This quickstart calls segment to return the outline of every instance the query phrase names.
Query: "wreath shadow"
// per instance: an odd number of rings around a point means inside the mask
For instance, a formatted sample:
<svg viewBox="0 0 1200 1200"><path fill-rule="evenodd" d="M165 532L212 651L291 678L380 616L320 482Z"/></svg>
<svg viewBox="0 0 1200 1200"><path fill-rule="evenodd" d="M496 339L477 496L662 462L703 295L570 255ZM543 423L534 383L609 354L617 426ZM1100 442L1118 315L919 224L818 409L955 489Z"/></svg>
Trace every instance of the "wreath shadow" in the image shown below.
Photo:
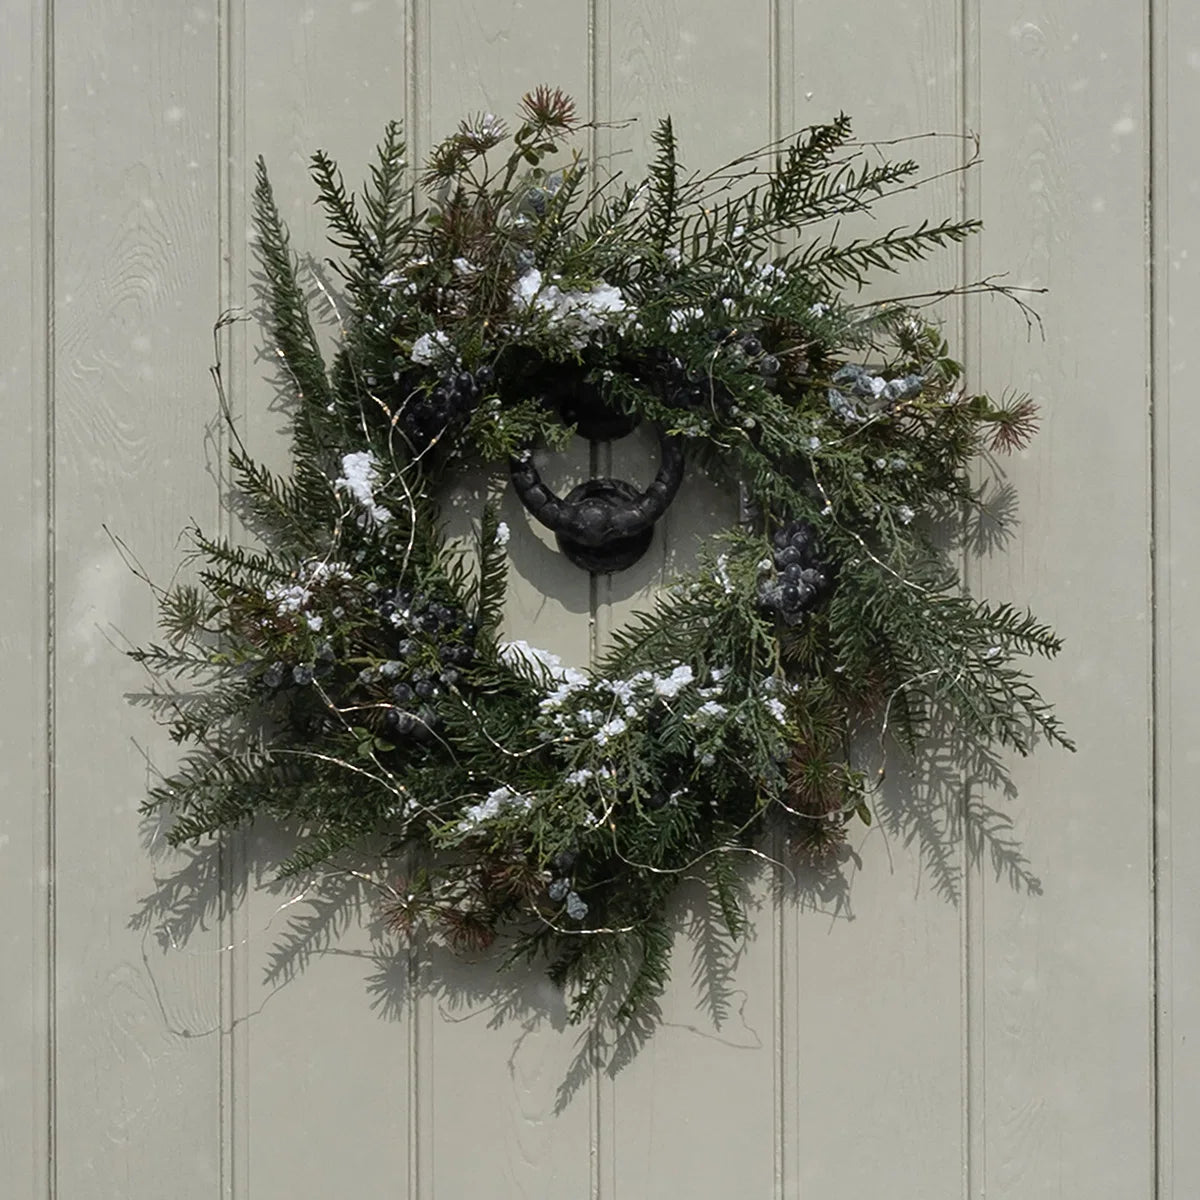
<svg viewBox="0 0 1200 1200"><path fill-rule="evenodd" d="M748 856L740 874L747 924L744 938L733 943L697 880L683 881L668 914L675 945L670 990L628 1023L612 1024L612 1003L582 1023L572 1025L564 992L548 981L539 962L499 971L502 950L462 956L422 936L404 941L388 929L380 901L387 897L370 848L325 870L279 880L274 871L295 840L294 832L262 822L238 834L168 851L161 819L145 818L142 834L150 858L163 867L129 919L129 926L154 939L163 955L185 950L189 939L217 928L239 931L222 954L246 948L264 998L248 1012L234 1015L234 1025L255 1019L278 990L293 985L317 959L333 955L361 961L368 1005L383 1022L431 1022L433 1030L475 1020L513 1039L508 1061L510 1072L529 1038L547 1035L569 1041L567 1066L556 1084L553 1111L563 1113L601 1072L615 1079L664 1028L681 1029L741 1053L768 1047L770 1035L746 1018L747 994L738 980L739 966L761 941L776 935L784 911L826 918L826 936L835 936L841 922L855 920L850 885L863 860L852 844L844 846L830 870L790 862L779 831L765 835L760 857ZM1042 888L1017 840L1012 819L982 795L1016 796L1002 761L946 731L914 762L888 779L872 800L875 820L885 836L920 854L921 884L957 906L968 883L964 873L988 870L996 880L1035 896ZM253 892L278 900L255 924L231 919ZM366 935L351 946L343 944L356 927Z"/></svg>

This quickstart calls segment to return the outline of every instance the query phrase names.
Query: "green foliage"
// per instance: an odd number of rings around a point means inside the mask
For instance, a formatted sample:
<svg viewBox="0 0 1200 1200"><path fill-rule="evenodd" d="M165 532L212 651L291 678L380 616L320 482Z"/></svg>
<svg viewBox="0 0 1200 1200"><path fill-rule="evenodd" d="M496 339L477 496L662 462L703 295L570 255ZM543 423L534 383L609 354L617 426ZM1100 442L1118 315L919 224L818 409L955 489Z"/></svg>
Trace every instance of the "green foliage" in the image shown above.
<svg viewBox="0 0 1200 1200"><path fill-rule="evenodd" d="M924 737L948 723L968 746L1028 752L1038 738L1070 745L1019 660L1059 652L1059 639L1027 613L964 596L934 525L982 503L969 473L979 455L1023 445L1037 425L1031 400L967 396L944 338L914 307L849 303L837 291L962 241L976 226L947 220L845 242L831 222L914 184L916 164L868 161L843 116L706 175L684 173L670 120L658 124L647 179L591 181L570 141L581 129L570 97L543 87L523 99L514 133L491 114L467 119L432 151L415 191L399 126L390 124L359 196L324 152L311 161L347 299L338 350L328 368L317 344L295 259L261 160L253 202L269 334L292 399L292 469L273 473L249 454L231 424L230 471L251 547L191 530L193 577L159 594L164 642L133 651L155 679L152 704L186 752L147 803L173 813L175 842L203 838L269 814L303 833L284 871L302 871L349 851L378 846L397 932L430 931L469 951L503 938L510 960L545 959L581 1017L599 1008L623 1023L643 1021L666 983L673 932L666 907L681 878L701 878L726 945L705 950L719 964L745 929L742 864L773 823L799 861L830 875L849 821L870 819L870 788L850 735L895 736L917 752ZM566 667L540 649L503 638L508 532L489 503L469 545L447 541L438 499L466 467L494 475L537 442L560 446L568 436L553 402L563 381L685 440L691 465L741 490L753 519L707 546L698 565L619 631L591 671Z"/></svg>

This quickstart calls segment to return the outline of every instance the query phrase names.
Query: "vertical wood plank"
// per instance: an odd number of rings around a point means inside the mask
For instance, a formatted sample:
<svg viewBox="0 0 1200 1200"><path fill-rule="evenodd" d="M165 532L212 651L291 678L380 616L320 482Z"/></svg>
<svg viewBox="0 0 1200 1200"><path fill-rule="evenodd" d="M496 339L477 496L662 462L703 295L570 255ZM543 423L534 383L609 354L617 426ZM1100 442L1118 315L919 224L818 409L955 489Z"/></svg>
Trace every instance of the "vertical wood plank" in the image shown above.
<svg viewBox="0 0 1200 1200"><path fill-rule="evenodd" d="M783 911L784 1014L794 1027L785 1061L791 1160L785 1160L785 1195L954 1195L961 1191L963 1030L961 1012L961 861L953 812L959 794L929 770L913 778L896 748L891 749L884 784L873 800L875 822L870 830L855 822L851 840L859 862L843 866L849 894L817 894L802 876L797 902ZM961 122L958 7L927 0L907 0L882 6L867 0L815 5L787 1L781 100L783 129L830 120L845 110L860 141L956 133ZM960 215L959 179L947 178L876 205L870 231ZM960 281L960 258L948 252L874 280L863 299L952 287ZM951 169L962 160L963 143L953 136L882 146L879 153L895 160L914 158L926 178ZM952 340L957 334L952 307L939 314ZM854 226L844 223L841 236L854 236Z"/></svg>
<svg viewBox="0 0 1200 1200"><path fill-rule="evenodd" d="M49 740L48 559L50 481L47 457L49 326L47 307L51 283L47 255L50 236L48 174L53 161L52 94L48 69L46 7L14 0L0 8L9 46L0 82L0 151L7 166L2 186L9 235L0 241L0 321L8 349L0 376L0 408L11 420L9 435L0 442L0 560L10 565L0 582L0 605L7 616L0 637L0 658L7 664L0 738L0 833L0 956L6 980L0 990L0 1159L5 1165L6 1184L16 1196L42 1197L50 1193L52 1148L51 875Z"/></svg>
<svg viewBox="0 0 1200 1200"><path fill-rule="evenodd" d="M249 1125L248 1114L249 1042L246 1016L249 1012L249 906L245 901L247 836L240 831L221 835L195 856L214 864L221 894L218 912L219 956L216 963L220 1010L220 1146L221 1200L233 1200L245 1194L249 1161ZM230 312L243 305L246 271L246 211L244 182L245 28L244 0L217 0L218 97L216 140L219 269L218 276L218 313ZM220 360L226 394L236 402L245 373L246 335L240 323L228 324L213 342ZM228 431L221 428L216 439L222 459L217 475L222 494L228 489ZM231 513L221 513L222 532L233 541L234 521Z"/></svg>
<svg viewBox="0 0 1200 1200"><path fill-rule="evenodd" d="M292 846L286 834L262 826L244 846L245 895L238 914L234 1043L232 1102L242 1113L229 1135L244 1142L234 1170L234 1196L341 1195L348 1183L362 1196L401 1194L411 1169L409 1072L408 957L376 936L377 892L341 876L272 883L270 869ZM242 25L240 56L231 66L230 85L243 88L244 106L231 101L229 251L243 266L231 286L231 302L257 310L262 302L252 278L257 266L246 245L255 158L264 156L279 207L310 288L313 318L328 354L338 338L337 279L324 261L341 253L331 246L308 166L313 152L324 149L341 165L349 189L359 191L388 119L404 119L407 107L409 6L404 0L373 0L339 5L239 0L234 7ZM246 444L269 464L286 465L288 450L270 360L259 356L266 343L264 328L256 322L237 328L232 361L234 400L244 412Z"/></svg>
<svg viewBox="0 0 1200 1200"><path fill-rule="evenodd" d="M1200 1146L1193 1134L1200 1116L1200 934L1195 921L1200 844L1200 826L1193 801L1200 730L1200 675L1194 670L1200 651L1192 615L1200 601L1200 555L1194 530L1200 517L1200 482L1193 462L1200 431L1189 375L1198 367L1194 341L1187 333L1200 319L1200 228L1196 206L1200 185L1200 157L1189 123L1200 101L1200 13L1193 7L1152 0L1151 187L1153 445L1155 482L1155 699L1157 838L1156 872L1157 1058L1157 1194L1165 1199L1200 1192Z"/></svg>
<svg viewBox="0 0 1200 1200"><path fill-rule="evenodd" d="M586 1032L566 1025L564 997L543 977L540 963L499 978L493 971L495 956L469 964L435 952L425 964L418 1020L422 1023L420 1087L429 1170L422 1169L420 1196L589 1195L589 1117L586 1096L576 1090L588 1053ZM588 101L588 7L583 4L566 5L548 0L436 0L419 23L419 96L426 100L424 148L445 137L469 112L490 111L510 121L522 94L544 81L566 90L585 114ZM551 536L531 522L508 489L501 514L510 528L510 587L505 632L559 655L569 664L584 665L588 661L590 591L586 576L564 562ZM580 441L545 464L545 479L561 491L587 474L587 447Z"/></svg>
<svg viewBox="0 0 1200 1200"><path fill-rule="evenodd" d="M699 887L682 887L673 907L678 928L669 987L661 1002L662 1024L630 1060L618 1052L610 1086L612 1144L605 1159L604 1194L656 1197L683 1195L773 1195L776 1187L777 1102L774 1065L777 1052L774 925L768 881L756 876L751 886L753 933L713 992L707 990L712 928L720 925ZM765 0L745 5L617 0L607 6L606 77L596 81L608 96L608 110L597 115L620 122L636 119L636 125L614 131L604 142L613 166L638 179L651 157L650 136L658 119L671 115L685 171L710 169L768 141L772 131L772 5ZM597 636L602 645L612 630L652 603L655 590L677 573L692 568L699 543L737 520L737 498L718 489L692 466L645 559L624 573L598 580ZM647 430L605 448L603 471L644 485L656 471L657 447Z"/></svg>
<svg viewBox="0 0 1200 1200"><path fill-rule="evenodd" d="M216 298L214 127L217 55L212 4L187 9L96 0L54 24L54 472L54 771L57 1194L111 1197L211 1196L219 1184L217 998L211 955L215 938L199 924L183 953L166 946L150 923L130 926L159 871L178 865L138 825L136 813L149 781L143 753L171 758L163 737L152 736L143 709L135 720L119 694L142 691L145 676L120 655L121 637L144 643L154 630L152 602L101 529L104 521L133 548L153 578L168 579L177 559L176 534L190 516L213 512L214 492L198 454L212 406L206 384L211 310ZM211 892L191 897L198 909L216 899Z"/></svg>
<svg viewBox="0 0 1200 1200"><path fill-rule="evenodd" d="M978 50L984 165L981 185L984 270L1010 269L1014 282L1050 288L1039 302L1048 337L1029 339L1018 315L994 305L981 312L980 377L1032 392L1045 406L1043 429L1030 451L1005 464L1022 502L1022 524L1003 554L981 561L975 576L983 595L1018 597L1057 627L1067 644L1061 660L1034 668L1035 682L1053 699L1080 746L1077 757L1045 750L1013 766L1020 793L1016 831L1047 884L1044 897L1022 896L989 878L981 894L985 1152L979 1195L1028 1199L1067 1195L1116 1198L1153 1194L1152 1054L1151 681L1147 361L1146 126L1147 6L1025 0L1005 6L980 5Z"/></svg>

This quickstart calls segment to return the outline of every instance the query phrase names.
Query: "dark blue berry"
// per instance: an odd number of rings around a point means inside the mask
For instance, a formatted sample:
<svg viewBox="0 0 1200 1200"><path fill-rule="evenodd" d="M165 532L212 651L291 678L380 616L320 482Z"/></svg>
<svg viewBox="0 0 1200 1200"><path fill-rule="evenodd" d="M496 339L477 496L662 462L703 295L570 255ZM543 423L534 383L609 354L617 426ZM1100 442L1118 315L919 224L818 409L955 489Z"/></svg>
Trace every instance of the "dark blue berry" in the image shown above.
<svg viewBox="0 0 1200 1200"><path fill-rule="evenodd" d="M578 858L578 852L572 849L566 849L557 853L551 861L552 868L560 875L565 875L570 872Z"/></svg>
<svg viewBox="0 0 1200 1200"><path fill-rule="evenodd" d="M387 729L401 736L409 734L415 731L418 723L416 718L410 713L399 709L388 709L385 715L384 722Z"/></svg>

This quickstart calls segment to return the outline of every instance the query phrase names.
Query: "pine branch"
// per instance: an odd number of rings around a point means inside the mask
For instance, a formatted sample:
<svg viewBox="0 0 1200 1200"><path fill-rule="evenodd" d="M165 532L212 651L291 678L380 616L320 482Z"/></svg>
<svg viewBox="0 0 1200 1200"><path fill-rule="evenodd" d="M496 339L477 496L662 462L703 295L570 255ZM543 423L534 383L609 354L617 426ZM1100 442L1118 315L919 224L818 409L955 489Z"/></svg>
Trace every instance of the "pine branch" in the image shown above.
<svg viewBox="0 0 1200 1200"><path fill-rule="evenodd" d="M914 230L895 229L876 239L860 239L839 245L836 231L826 240L813 243L800 252L796 263L806 272L818 276L831 284L850 283L858 287L864 286L869 272L875 270L894 272L900 263L922 260L933 250L961 242L981 227L980 222L947 220L934 225L924 222Z"/></svg>
<svg viewBox="0 0 1200 1200"><path fill-rule="evenodd" d="M644 237L660 255L673 240L678 213L679 167L677 160L677 142L670 117L659 121L651 137L656 150L648 171L648 189L643 218Z"/></svg>
<svg viewBox="0 0 1200 1200"><path fill-rule="evenodd" d="M310 319L305 298L297 280L296 265L290 249L288 232L278 212L264 162L260 156L256 166L256 184L253 195L253 220L258 235L257 248L266 279L269 311L269 331L280 351L301 397L311 404L326 407L331 399L324 363Z"/></svg>

